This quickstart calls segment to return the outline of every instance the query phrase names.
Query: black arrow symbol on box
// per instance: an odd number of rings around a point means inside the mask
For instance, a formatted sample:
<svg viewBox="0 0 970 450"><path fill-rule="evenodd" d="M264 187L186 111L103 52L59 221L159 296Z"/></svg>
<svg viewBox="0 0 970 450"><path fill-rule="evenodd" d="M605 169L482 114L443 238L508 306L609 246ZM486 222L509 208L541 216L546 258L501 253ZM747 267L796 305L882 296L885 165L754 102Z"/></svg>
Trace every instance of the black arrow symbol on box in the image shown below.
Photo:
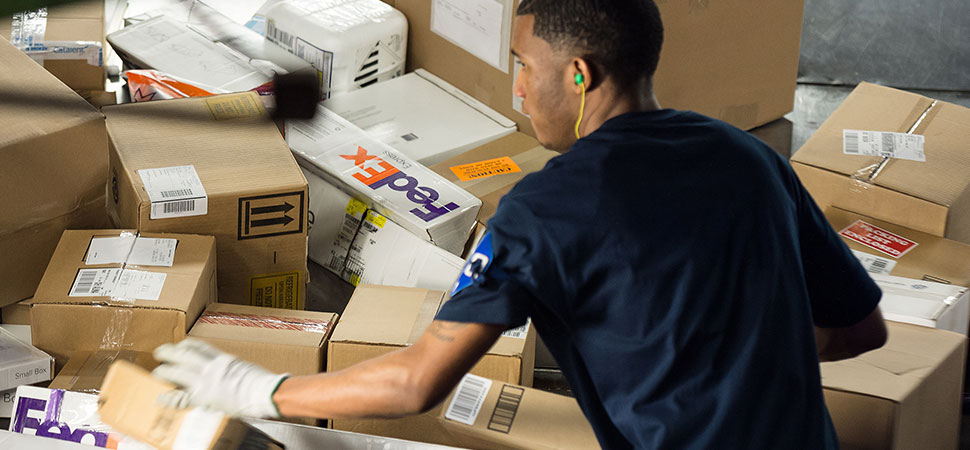
<svg viewBox="0 0 970 450"><path fill-rule="evenodd" d="M252 220L249 225L254 228L259 227L277 225L281 225L286 226L295 219L284 215L284 217L265 219Z"/></svg>
<svg viewBox="0 0 970 450"><path fill-rule="evenodd" d="M251 208L250 212L252 215L269 213L276 212L288 212L295 207L287 202L283 203L285 204L280 205L268 206Z"/></svg>

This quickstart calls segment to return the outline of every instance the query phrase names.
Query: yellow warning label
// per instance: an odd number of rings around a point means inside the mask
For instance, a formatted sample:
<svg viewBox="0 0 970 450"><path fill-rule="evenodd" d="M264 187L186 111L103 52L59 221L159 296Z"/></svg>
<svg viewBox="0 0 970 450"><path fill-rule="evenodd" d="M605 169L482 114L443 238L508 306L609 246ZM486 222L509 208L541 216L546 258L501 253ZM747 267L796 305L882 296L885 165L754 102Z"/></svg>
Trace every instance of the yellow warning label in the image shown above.
<svg viewBox="0 0 970 450"><path fill-rule="evenodd" d="M385 226L387 219L383 216L375 212L371 211L368 214L368 220L379 228L383 228Z"/></svg>
<svg viewBox="0 0 970 450"><path fill-rule="evenodd" d="M259 101L257 96L249 93L238 93L240 94L224 95L210 97L203 99L203 103L212 116L217 121L251 117L259 117L265 115L265 110L263 106Z"/></svg>
<svg viewBox="0 0 970 450"><path fill-rule="evenodd" d="M300 310L305 308L299 301L300 279L300 272L282 273L257 276L251 279L251 291L250 306L256 306Z"/></svg>
<svg viewBox="0 0 970 450"><path fill-rule="evenodd" d="M345 209L345 212L349 215L356 217L363 214L367 209L367 205L359 200L352 198Z"/></svg>
<svg viewBox="0 0 970 450"><path fill-rule="evenodd" d="M521 171L517 164L508 156L471 163L452 167L449 169L462 181L466 181L498 175L519 172Z"/></svg>

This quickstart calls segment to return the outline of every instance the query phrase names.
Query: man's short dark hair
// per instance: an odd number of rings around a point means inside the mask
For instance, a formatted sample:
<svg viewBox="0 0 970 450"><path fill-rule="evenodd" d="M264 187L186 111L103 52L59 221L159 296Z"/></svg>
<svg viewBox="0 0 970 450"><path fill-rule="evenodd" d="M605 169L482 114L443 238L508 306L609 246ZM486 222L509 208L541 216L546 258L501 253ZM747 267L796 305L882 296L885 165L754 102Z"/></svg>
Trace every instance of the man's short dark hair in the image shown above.
<svg viewBox="0 0 970 450"><path fill-rule="evenodd" d="M534 15L534 35L550 43L554 50L572 52L592 63L594 69L612 77L619 88L625 88L650 80L657 68L663 39L663 28L659 11L653 0L521 0L517 15Z"/></svg>

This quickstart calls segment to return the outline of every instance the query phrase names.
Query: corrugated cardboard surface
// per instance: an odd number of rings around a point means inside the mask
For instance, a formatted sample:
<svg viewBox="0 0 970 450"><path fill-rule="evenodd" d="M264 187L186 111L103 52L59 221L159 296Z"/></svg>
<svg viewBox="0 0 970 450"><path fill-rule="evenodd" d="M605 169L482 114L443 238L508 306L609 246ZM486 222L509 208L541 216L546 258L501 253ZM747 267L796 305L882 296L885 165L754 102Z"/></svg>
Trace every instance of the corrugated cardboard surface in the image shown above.
<svg viewBox="0 0 970 450"><path fill-rule="evenodd" d="M360 285L355 292L331 338L328 354L328 370L335 371L407 346L415 342L434 318L443 297L443 292L412 288ZM534 366L535 331L531 326L526 339L501 337L470 373L510 383L531 386ZM456 445L454 438L446 432L437 419L441 406L429 412L408 418L388 420L333 420L334 429L447 445Z"/></svg>
<svg viewBox="0 0 970 450"><path fill-rule="evenodd" d="M229 303L303 309L305 301L307 229L307 184L289 149L255 93L244 93L210 97L139 103L105 108L111 144L108 189L117 191L117 197L108 201L108 212L119 225L144 231L207 234L216 236L219 262L219 288L222 302ZM208 214L198 216L158 219L150 219L150 201L137 170L194 165L208 197ZM244 236L245 211L250 203L261 206L291 205L291 210L260 215L272 219L291 218L290 222L263 227ZM208 105L224 104L235 99L250 105L251 109L217 117L209 112ZM260 300L260 285L287 284L284 293L267 300Z"/></svg>
<svg viewBox="0 0 970 450"><path fill-rule="evenodd" d="M728 2L693 1L687 2L658 2L665 28L665 43L655 81L655 92L663 107L694 110L726 121L743 129L749 129L781 117L793 108L804 1L800 0L789 2L754 0L741 5ZM510 57L509 73L503 72L449 42L430 30L431 2L424 0L383 0L406 14L409 24L407 69L424 68L439 76L517 123L520 131L534 136L529 119L512 108L513 64Z"/></svg>
<svg viewBox="0 0 970 450"><path fill-rule="evenodd" d="M966 142L970 141L970 110L907 92L862 82L792 158L794 168L817 203L823 207L832 205L918 230L970 244L970 152L966 152ZM870 185L854 182L848 178L865 168L880 162L882 158L843 154L843 129L899 132L905 133L918 124L912 133L925 136L925 162L892 159Z"/></svg>
<svg viewBox="0 0 970 450"><path fill-rule="evenodd" d="M49 388L96 394L100 391L101 386L109 368L115 361L126 361L148 370L152 370L159 365L149 352L139 352L127 350L100 350L92 352L77 352L71 353L67 362L50 384Z"/></svg>
<svg viewBox="0 0 970 450"><path fill-rule="evenodd" d="M887 322L890 338L884 347L849 360L821 364L822 382L827 405L843 448L887 448L900 449L923 448L956 448L959 436L962 380L967 348L966 337L960 334L912 325Z"/></svg>
<svg viewBox="0 0 970 450"><path fill-rule="evenodd" d="M509 449L595 449L599 447L594 431L574 398L564 396L526 387L493 381L472 426L448 419L445 415L454 395L443 402L443 406L439 419L449 432L453 433L461 444L470 448Z"/></svg>
<svg viewBox="0 0 970 450"><path fill-rule="evenodd" d="M970 286L970 245L950 240L833 207L825 209L826 217L835 230L839 232L859 220L866 222L915 242L919 244L899 258L891 258L880 252L843 236L843 240L851 249L890 259L898 262L889 275L932 281L944 282L960 286Z"/></svg>
<svg viewBox="0 0 970 450"><path fill-rule="evenodd" d="M33 345L50 353L61 363L66 362L69 353L75 351L94 351L101 348L145 351L149 352L162 343L175 342L185 337L192 324L207 304L216 300L215 275L216 268L214 239L210 236L144 233L140 236L179 239L172 267L137 267L141 270L166 273L166 280L158 301L136 300L132 303L113 302L109 297L70 297L68 294L80 268L101 268L120 267L120 264L84 265L84 257L93 236L118 236L122 230L70 230L65 232L32 302L30 316Z"/></svg>
<svg viewBox="0 0 970 450"><path fill-rule="evenodd" d="M9 255L0 261L0 272L5 274L5 282L0 287L0 307L29 297L33 294L61 234L66 228L101 228L107 224L104 208L104 182L107 172L107 139L102 115L32 60L4 40L0 40L0 162L5 171L0 180L0 192L6 193L0 205L0 254Z"/></svg>
<svg viewBox="0 0 970 450"><path fill-rule="evenodd" d="M67 4L49 6L44 37L45 41L85 41L101 43L102 53L105 49L105 9L104 0L86 0ZM105 86L105 74L103 66L92 66L85 60L52 60L44 60L44 68L74 90L103 90ZM0 17L0 37L8 41L11 35L12 17Z"/></svg>
<svg viewBox="0 0 970 450"><path fill-rule="evenodd" d="M301 327L301 320L327 321L329 325L324 332L289 329L278 329L259 327L257 318L246 325L211 323L198 321L189 333L190 337L202 339L218 348L277 373L289 373L294 376L315 374L325 370L326 342L337 321L337 314L319 312L290 310L215 303L209 305L203 314L217 316L224 313L258 316L268 321L276 321L281 324L293 324L297 329Z"/></svg>
<svg viewBox="0 0 970 450"><path fill-rule="evenodd" d="M482 200L483 204L477 219L484 224L493 216L498 206L499 200L513 188L515 184L528 174L542 169L549 160L559 155L557 152L543 148L539 142L525 134L517 132L483 145L430 167L433 171ZM510 157L522 171L466 181L461 181L451 169L453 167L503 157Z"/></svg>
<svg viewBox="0 0 970 450"><path fill-rule="evenodd" d="M18 325L29 325L30 323L29 311L30 311L29 299L23 301L5 306L0 309L0 323Z"/></svg>

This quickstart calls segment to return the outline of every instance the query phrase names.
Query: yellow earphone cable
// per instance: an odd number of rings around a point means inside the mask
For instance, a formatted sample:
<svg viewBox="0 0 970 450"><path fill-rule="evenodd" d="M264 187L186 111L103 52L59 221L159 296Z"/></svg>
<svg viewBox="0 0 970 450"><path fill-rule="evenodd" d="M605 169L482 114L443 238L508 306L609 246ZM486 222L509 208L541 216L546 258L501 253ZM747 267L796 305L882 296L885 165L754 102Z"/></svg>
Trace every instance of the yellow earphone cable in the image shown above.
<svg viewBox="0 0 970 450"><path fill-rule="evenodd" d="M577 139L581 138L579 131L579 128L584 115L585 99L586 88L585 87L585 83L579 82L582 88L581 93L581 102L578 119L575 125L575 134Z"/></svg>

